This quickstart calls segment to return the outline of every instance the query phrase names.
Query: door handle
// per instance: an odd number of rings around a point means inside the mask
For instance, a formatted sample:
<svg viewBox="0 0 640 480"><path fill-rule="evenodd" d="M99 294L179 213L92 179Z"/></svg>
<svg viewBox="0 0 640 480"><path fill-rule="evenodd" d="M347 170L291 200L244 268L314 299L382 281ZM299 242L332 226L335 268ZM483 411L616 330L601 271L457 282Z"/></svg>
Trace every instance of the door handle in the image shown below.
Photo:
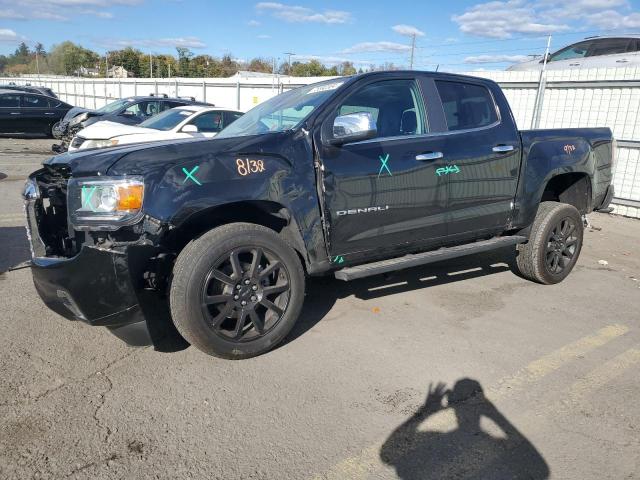
<svg viewBox="0 0 640 480"><path fill-rule="evenodd" d="M514 146L510 145L499 145L494 147L493 147L492 151L496 153L503 153L510 152L514 150Z"/></svg>
<svg viewBox="0 0 640 480"><path fill-rule="evenodd" d="M569 66L573 67L582 65L579 63L571 63L573 64L569 64Z"/></svg>
<svg viewBox="0 0 640 480"><path fill-rule="evenodd" d="M22 113L20 112L12 112L9 114L14 115L19 115Z"/></svg>
<svg viewBox="0 0 640 480"><path fill-rule="evenodd" d="M43 114L48 115L55 115L55 112L46 112Z"/></svg>
<svg viewBox="0 0 640 480"><path fill-rule="evenodd" d="M628 63L628 60L624 59L620 59L622 60L617 60L616 63Z"/></svg>
<svg viewBox="0 0 640 480"><path fill-rule="evenodd" d="M428 152L426 153L417 155L415 158L420 161L426 161L433 160L442 159L444 156L442 152Z"/></svg>

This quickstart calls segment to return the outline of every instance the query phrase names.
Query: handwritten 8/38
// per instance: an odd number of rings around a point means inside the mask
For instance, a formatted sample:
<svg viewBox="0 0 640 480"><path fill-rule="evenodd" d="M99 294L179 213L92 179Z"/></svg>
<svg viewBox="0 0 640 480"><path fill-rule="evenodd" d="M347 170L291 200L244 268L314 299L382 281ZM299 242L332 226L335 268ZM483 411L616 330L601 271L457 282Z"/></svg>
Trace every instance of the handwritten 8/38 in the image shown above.
<svg viewBox="0 0 640 480"><path fill-rule="evenodd" d="M265 170L264 161L262 160L236 159L237 171L242 176L248 175L252 173L264 172Z"/></svg>

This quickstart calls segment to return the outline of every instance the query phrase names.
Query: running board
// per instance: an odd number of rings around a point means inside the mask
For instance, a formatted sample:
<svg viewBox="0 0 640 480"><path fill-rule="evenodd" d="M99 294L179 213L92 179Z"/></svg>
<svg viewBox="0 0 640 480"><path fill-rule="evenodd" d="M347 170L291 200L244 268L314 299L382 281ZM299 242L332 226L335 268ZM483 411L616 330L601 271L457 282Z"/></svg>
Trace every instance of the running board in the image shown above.
<svg viewBox="0 0 640 480"><path fill-rule="evenodd" d="M345 281L348 281L394 271L400 270L417 266L493 250L502 247L526 242L527 238L523 236L515 236L497 237L490 239L452 247L441 248L437 250L416 254L412 254L401 257L350 267L344 268L335 272L335 278Z"/></svg>

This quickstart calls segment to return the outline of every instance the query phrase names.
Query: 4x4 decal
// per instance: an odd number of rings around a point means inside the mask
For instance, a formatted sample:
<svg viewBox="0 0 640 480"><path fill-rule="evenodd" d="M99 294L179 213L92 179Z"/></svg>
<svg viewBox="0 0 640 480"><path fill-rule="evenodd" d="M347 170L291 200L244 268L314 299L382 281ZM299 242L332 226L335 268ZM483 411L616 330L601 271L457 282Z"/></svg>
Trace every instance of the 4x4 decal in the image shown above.
<svg viewBox="0 0 640 480"><path fill-rule="evenodd" d="M461 171L459 167L456 165L452 165L454 166L449 166L438 168L435 172L437 176L439 176L451 174L456 174L460 172Z"/></svg>

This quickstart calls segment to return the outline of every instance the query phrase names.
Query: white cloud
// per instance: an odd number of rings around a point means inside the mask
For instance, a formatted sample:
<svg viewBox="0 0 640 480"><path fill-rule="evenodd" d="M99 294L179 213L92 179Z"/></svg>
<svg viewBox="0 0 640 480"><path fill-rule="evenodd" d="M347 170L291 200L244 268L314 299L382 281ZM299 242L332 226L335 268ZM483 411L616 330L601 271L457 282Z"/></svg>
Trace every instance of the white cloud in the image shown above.
<svg viewBox="0 0 640 480"><path fill-rule="evenodd" d="M585 19L588 24L606 30L615 30L624 28L631 29L636 29L640 28L640 13L634 12L628 15L624 15L616 11L610 10L593 14L585 15Z"/></svg>
<svg viewBox="0 0 640 480"><path fill-rule="evenodd" d="M521 62L530 59L530 57L525 55L480 55L476 56L469 56L464 59L464 63L473 64L503 63L508 62L512 63Z"/></svg>
<svg viewBox="0 0 640 480"><path fill-rule="evenodd" d="M16 43L22 39L17 35L17 33L16 32L10 29L0 29L0 43L9 43L11 44Z"/></svg>
<svg viewBox="0 0 640 480"><path fill-rule="evenodd" d="M394 42L382 41L377 42L363 42L353 45L353 46L343 50L342 53L347 54L353 53L374 52L405 52L411 49L411 46Z"/></svg>
<svg viewBox="0 0 640 480"><path fill-rule="evenodd" d="M251 27L256 27L261 25L261 23L259 21L255 20L251 20L247 22L247 25Z"/></svg>
<svg viewBox="0 0 640 480"><path fill-rule="evenodd" d="M68 21L73 17L79 15L94 16L107 19L114 17L112 13L101 9L116 6L131 6L140 4L145 0L0 0L0 18L19 20L37 20Z"/></svg>
<svg viewBox="0 0 640 480"><path fill-rule="evenodd" d="M261 34L257 35L257 38L260 39L268 39L272 38L271 35L264 34Z"/></svg>
<svg viewBox="0 0 640 480"><path fill-rule="evenodd" d="M306 7L282 4L277 2L261 2L256 5L256 9L261 12L266 12L270 13L277 18L292 23L313 23L336 24L342 24L346 23L350 20L351 16L349 12L337 10L326 10L322 12L318 12Z"/></svg>
<svg viewBox="0 0 640 480"><path fill-rule="evenodd" d="M503 39L510 38L515 34L526 35L536 35L553 33L570 30L569 25L562 23L549 23L535 11L534 3L526 3L522 0L508 0L506 1L492 1L473 6L460 15L455 15L451 18L459 25L460 30L464 33L478 36Z"/></svg>
<svg viewBox="0 0 640 480"><path fill-rule="evenodd" d="M392 30L402 35L409 36L420 36L420 37L425 35L425 33L414 26L403 24L399 24L392 27Z"/></svg>
<svg viewBox="0 0 640 480"><path fill-rule="evenodd" d="M569 2L560 2L556 0L495 0L474 5L461 14L452 17L462 32L477 36L504 39L518 35L533 36L594 27L598 29L613 30L624 28L634 29L640 27L640 13L633 11L629 0L573 0Z"/></svg>

